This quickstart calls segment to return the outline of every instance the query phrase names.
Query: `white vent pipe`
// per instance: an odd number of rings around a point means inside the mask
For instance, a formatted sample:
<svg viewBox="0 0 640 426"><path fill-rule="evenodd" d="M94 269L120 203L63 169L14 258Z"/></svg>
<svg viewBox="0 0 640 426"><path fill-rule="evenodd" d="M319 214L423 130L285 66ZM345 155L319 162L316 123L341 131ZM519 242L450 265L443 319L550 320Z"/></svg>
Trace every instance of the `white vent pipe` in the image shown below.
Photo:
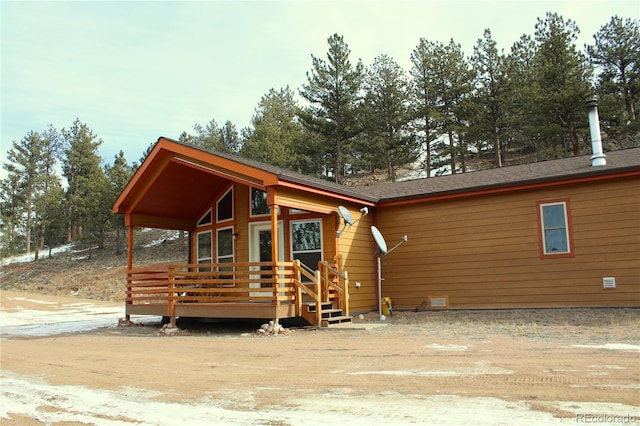
<svg viewBox="0 0 640 426"><path fill-rule="evenodd" d="M591 158L592 166L606 166L606 156L603 152L603 148L601 138L601 134L597 107L598 103L596 99L591 99L586 102L589 122L592 147L592 152L593 154Z"/></svg>

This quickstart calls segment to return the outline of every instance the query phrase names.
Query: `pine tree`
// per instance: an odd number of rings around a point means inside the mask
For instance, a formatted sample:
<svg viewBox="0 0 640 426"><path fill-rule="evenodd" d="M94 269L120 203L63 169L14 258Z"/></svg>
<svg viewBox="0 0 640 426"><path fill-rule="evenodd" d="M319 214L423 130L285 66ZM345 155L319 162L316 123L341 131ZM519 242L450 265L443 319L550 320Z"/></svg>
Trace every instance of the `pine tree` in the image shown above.
<svg viewBox="0 0 640 426"><path fill-rule="evenodd" d="M90 219L93 210L92 205L95 195L91 191L100 190L102 185L99 181L105 176L100 165L102 160L97 150L103 141L97 138L88 126L76 119L70 129L62 129L64 145L63 175L67 180L67 196L68 242L74 241L80 237L83 224Z"/></svg>
<svg viewBox="0 0 640 426"><path fill-rule="evenodd" d="M125 231L124 215L111 215L111 207L119 195L125 187L133 175L134 171L134 167L128 164L122 149L115 157L113 165L105 165L104 169L104 173L108 183L107 190L106 203L103 207L108 219L108 229L116 231L116 254L121 255Z"/></svg>
<svg viewBox="0 0 640 426"><path fill-rule="evenodd" d="M44 199L50 196L50 192L59 182L55 172L55 168L59 152L59 140L56 130L51 126L41 134L32 130L19 142L14 142L12 147L7 154L7 162L4 167L8 174L2 185L2 214L5 225L8 230L8 236L5 240L9 251L15 250L16 237L24 235L24 247L26 253L30 253L32 248L35 247L35 259L37 260L40 247L43 246L45 206Z"/></svg>
<svg viewBox="0 0 640 426"><path fill-rule="evenodd" d="M386 167L390 180L395 181L398 167L414 162L417 157L417 149L413 135L409 126L412 119L412 113L410 105L411 88L405 72L390 56L382 55L375 58L374 63L368 71L364 86L366 91L365 102L366 134L370 144L368 157L375 163L381 163Z"/></svg>
<svg viewBox="0 0 640 426"><path fill-rule="evenodd" d="M362 102L361 86L365 68L359 60L354 68L349 60L350 51L342 36L335 34L328 38L329 49L326 61L312 55L313 69L307 73L308 84L303 85L300 95L309 102L310 106L301 111L299 115L303 123L309 130L318 134L326 145L323 150L322 154L329 162L325 164L329 172L338 183L342 183L344 174L345 160L345 155L349 150L349 145L362 131L358 118Z"/></svg>
<svg viewBox="0 0 640 426"><path fill-rule="evenodd" d="M427 177L431 177L434 160L432 156L432 145L438 138L442 132L442 122L437 109L438 103L435 74L439 66L438 61L434 53L438 45L422 37L418 45L411 54L411 61L413 65L410 72L413 79L414 121L414 132L421 143L424 156L424 167Z"/></svg>
<svg viewBox="0 0 640 426"><path fill-rule="evenodd" d="M552 156L558 155L561 148L564 156L568 151L578 155L580 148L578 130L580 126L586 127L584 118L585 101L594 93L590 84L591 70L585 56L577 49L574 43L579 33L577 25L571 20L564 20L560 15L553 13L547 13L544 20L539 18L535 27L535 39L538 45L534 61L534 72L538 85L540 103L537 108L541 108L547 122L556 124L545 134L552 143ZM560 134L556 136L554 129Z"/></svg>
<svg viewBox="0 0 640 426"><path fill-rule="evenodd" d="M244 143L240 153L244 157L281 167L294 170L299 169L296 152L304 142L304 129L297 119L298 106L294 98L294 93L287 87L278 91L272 88L269 92L262 97L251 122L251 128L246 129L244 133Z"/></svg>
<svg viewBox="0 0 640 426"><path fill-rule="evenodd" d="M499 53L495 42L489 29L485 29L483 38L478 40L471 61L476 76L475 85L475 92L473 97L474 115L473 125L469 129L474 132L474 137L481 140L490 142L493 146L496 167L503 167L504 149L504 141L508 126L508 111L507 98L509 86L504 54Z"/></svg>
<svg viewBox="0 0 640 426"><path fill-rule="evenodd" d="M640 123L638 119L637 107L640 89L640 21L628 18L624 19L614 16L594 34L594 44L584 46L592 64L596 65L599 70L598 82L599 106L601 113L601 118L608 133L632 131L637 133L640 129Z"/></svg>

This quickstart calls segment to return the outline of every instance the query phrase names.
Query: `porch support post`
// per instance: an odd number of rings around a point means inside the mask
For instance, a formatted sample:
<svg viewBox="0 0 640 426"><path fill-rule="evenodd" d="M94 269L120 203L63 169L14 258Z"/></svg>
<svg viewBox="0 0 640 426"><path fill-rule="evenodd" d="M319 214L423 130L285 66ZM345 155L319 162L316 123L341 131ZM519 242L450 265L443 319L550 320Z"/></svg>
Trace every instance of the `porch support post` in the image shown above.
<svg viewBox="0 0 640 426"><path fill-rule="evenodd" d="M278 262L278 249L279 245L278 236L278 213L279 207L276 203L271 206L271 217L272 259L274 262ZM276 264L274 263L272 276L273 280L273 289L274 305L279 305L280 303L278 299L278 285L277 280L278 276L277 272L278 268ZM275 318L276 322L279 318Z"/></svg>
<svg viewBox="0 0 640 426"><path fill-rule="evenodd" d="M127 246L127 295L130 290L130 274L133 267L133 262L134 228L130 224L127 228L128 239ZM125 318L128 322L130 319L130 315L126 313ZM130 301L125 303L131 303Z"/></svg>

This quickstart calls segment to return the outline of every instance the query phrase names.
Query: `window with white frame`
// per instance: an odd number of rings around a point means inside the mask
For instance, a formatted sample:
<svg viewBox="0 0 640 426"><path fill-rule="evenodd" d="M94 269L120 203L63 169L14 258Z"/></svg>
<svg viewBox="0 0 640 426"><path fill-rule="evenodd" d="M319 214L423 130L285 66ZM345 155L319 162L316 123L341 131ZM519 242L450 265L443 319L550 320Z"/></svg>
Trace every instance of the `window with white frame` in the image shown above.
<svg viewBox="0 0 640 426"><path fill-rule="evenodd" d="M263 191L256 188L251 188L250 195L251 216L262 216L270 214L270 209L267 203L267 192Z"/></svg>
<svg viewBox="0 0 640 426"><path fill-rule="evenodd" d="M315 270L317 267L318 262L322 260L322 228L320 219L313 219L311 220L303 220L291 222L291 250L292 258L299 260L307 266Z"/></svg>
<svg viewBox="0 0 640 426"><path fill-rule="evenodd" d="M232 263L234 258L233 241L233 227L223 228L217 230L217 263Z"/></svg>
<svg viewBox="0 0 640 426"><path fill-rule="evenodd" d="M217 218L217 222L220 222L233 219L233 188L229 188L229 190L218 200L216 204Z"/></svg>
<svg viewBox="0 0 640 426"><path fill-rule="evenodd" d="M197 233L197 261L199 264L208 263L212 263L212 231L205 231ZM205 269L200 270L207 270L207 268L203 268Z"/></svg>
<svg viewBox="0 0 640 426"><path fill-rule="evenodd" d="M573 250L571 234L570 219L568 208L568 200L559 200L561 201L538 202L538 213L540 228L541 251L543 256L566 255L571 255Z"/></svg>
<svg viewBox="0 0 640 426"><path fill-rule="evenodd" d="M233 263L234 259L233 227L229 227L227 228L222 228L217 230L217 263ZM233 271L233 266L219 266L218 271ZM220 275L220 278L228 279L232 279L234 275L231 274L227 275Z"/></svg>
<svg viewBox="0 0 640 426"><path fill-rule="evenodd" d="M210 208L199 220L197 226L201 226L208 225L212 223L212 211Z"/></svg>

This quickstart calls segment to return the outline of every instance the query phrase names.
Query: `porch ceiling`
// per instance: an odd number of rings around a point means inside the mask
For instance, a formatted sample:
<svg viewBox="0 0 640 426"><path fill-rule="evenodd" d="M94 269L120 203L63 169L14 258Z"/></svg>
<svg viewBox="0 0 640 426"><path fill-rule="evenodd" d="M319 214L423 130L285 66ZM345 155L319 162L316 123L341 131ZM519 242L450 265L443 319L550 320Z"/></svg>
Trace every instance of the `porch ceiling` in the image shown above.
<svg viewBox="0 0 640 426"><path fill-rule="evenodd" d="M228 179L171 160L156 178L148 186L131 212L135 215L149 216L190 221L195 222L217 194L221 193L229 183Z"/></svg>

